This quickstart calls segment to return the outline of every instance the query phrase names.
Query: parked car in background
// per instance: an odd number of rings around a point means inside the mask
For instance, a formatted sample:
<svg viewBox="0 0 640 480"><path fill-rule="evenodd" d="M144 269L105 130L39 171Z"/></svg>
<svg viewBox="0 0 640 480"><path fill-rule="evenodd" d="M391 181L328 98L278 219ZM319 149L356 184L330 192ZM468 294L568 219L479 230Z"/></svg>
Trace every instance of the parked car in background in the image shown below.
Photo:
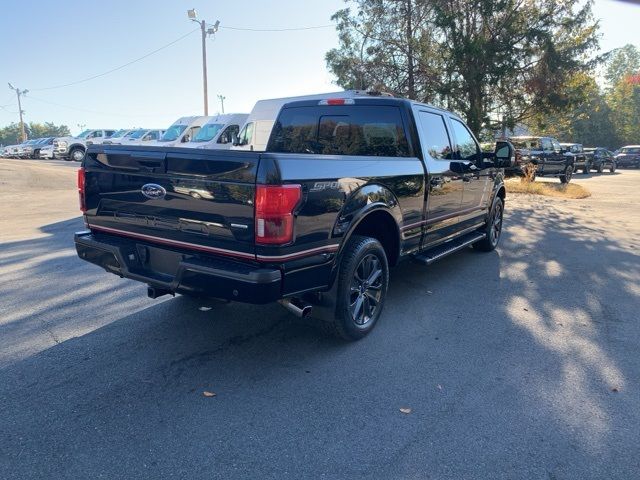
<svg viewBox="0 0 640 480"><path fill-rule="evenodd" d="M208 122L204 125L193 139L189 142L176 145L182 147L191 148L230 149L234 140L238 136L241 126L245 124L249 114L224 114L211 117Z"/></svg>
<svg viewBox="0 0 640 480"><path fill-rule="evenodd" d="M32 152L30 158L35 159L39 159L42 148L53 145L53 137L46 137L40 139L32 145Z"/></svg>
<svg viewBox="0 0 640 480"><path fill-rule="evenodd" d="M5 147L5 156L8 158L18 158L19 145L15 144L17 145L9 145Z"/></svg>
<svg viewBox="0 0 640 480"><path fill-rule="evenodd" d="M207 116L191 116L187 117L182 117L175 121L156 142L150 142L158 146L170 147L191 141L198 133L203 125L207 123L211 117Z"/></svg>
<svg viewBox="0 0 640 480"><path fill-rule="evenodd" d="M574 174L581 170L585 174L589 174L592 165L587 164L587 158L585 154L584 155L583 145L578 143L559 143L565 155L572 156L573 158L574 170Z"/></svg>
<svg viewBox="0 0 640 480"><path fill-rule="evenodd" d="M39 158L42 159L54 159L55 157L54 153L53 138L50 138L51 142L46 145L42 146L39 152Z"/></svg>
<svg viewBox="0 0 640 480"><path fill-rule="evenodd" d="M629 145L623 147L619 149L618 153L615 155L615 159L617 167L624 168L628 167L631 168L640 168L640 145Z"/></svg>
<svg viewBox="0 0 640 480"><path fill-rule="evenodd" d="M598 173L602 173L605 169L609 169L611 173L615 172L617 166L614 154L605 148L599 147L593 148L585 148L584 151L591 169L595 169Z"/></svg>
<svg viewBox="0 0 640 480"><path fill-rule="evenodd" d="M122 144L122 139L129 135L137 129L120 129L115 132L110 136L104 139L103 144Z"/></svg>
<svg viewBox="0 0 640 480"><path fill-rule="evenodd" d="M107 138L112 135L115 131L114 129L90 129L84 131L76 137L69 136L65 137L59 137L54 140L54 153L57 158L61 158L65 160L82 161L86 150L87 146L93 144L101 144Z"/></svg>
<svg viewBox="0 0 640 480"><path fill-rule="evenodd" d="M155 142L159 140L165 132L164 130L160 129L139 129L126 136L120 144L127 145L138 145L145 144L145 142Z"/></svg>
<svg viewBox="0 0 640 480"><path fill-rule="evenodd" d="M33 151L33 146L41 139L31 139L26 141L19 145L18 154L18 158L23 159L31 158Z"/></svg>
<svg viewBox="0 0 640 480"><path fill-rule="evenodd" d="M515 166L505 169L505 173L509 176L517 175L522 176L524 172L523 169L529 163L536 165L536 171L535 175L542 176L551 176L558 177L562 183L567 183L571 180L574 169L574 156L565 154L560 144L555 138L549 137L525 136L516 136L508 139L516 149L516 155Z"/></svg>

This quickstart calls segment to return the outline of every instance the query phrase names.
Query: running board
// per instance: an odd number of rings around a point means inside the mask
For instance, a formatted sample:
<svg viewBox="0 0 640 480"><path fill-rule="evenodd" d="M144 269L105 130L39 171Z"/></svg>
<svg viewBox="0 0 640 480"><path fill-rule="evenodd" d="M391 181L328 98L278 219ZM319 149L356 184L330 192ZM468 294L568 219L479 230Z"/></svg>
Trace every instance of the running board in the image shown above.
<svg viewBox="0 0 640 480"><path fill-rule="evenodd" d="M485 238L487 234L483 233L474 232L454 239L432 248L414 255L414 259L418 262L426 265L430 265L436 261L460 250L472 244Z"/></svg>

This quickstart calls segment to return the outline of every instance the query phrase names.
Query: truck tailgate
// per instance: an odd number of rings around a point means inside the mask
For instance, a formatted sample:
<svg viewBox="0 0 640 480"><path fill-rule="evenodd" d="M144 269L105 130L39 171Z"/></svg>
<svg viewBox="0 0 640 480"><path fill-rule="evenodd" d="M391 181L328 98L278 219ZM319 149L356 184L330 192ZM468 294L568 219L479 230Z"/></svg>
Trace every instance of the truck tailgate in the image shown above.
<svg viewBox="0 0 640 480"><path fill-rule="evenodd" d="M258 153L238 151L97 145L90 147L84 160L85 178L86 218L89 228L94 231L130 237L149 242L243 259L254 259L254 201L257 170L260 157Z"/></svg>

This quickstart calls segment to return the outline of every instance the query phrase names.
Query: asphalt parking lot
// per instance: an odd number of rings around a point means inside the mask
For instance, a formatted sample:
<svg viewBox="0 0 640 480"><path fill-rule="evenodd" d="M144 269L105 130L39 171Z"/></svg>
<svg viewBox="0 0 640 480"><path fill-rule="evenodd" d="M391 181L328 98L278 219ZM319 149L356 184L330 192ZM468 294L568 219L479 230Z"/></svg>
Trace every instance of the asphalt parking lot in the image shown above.
<svg viewBox="0 0 640 480"><path fill-rule="evenodd" d="M324 337L305 320L295 318L278 306L224 305L181 297L158 300L146 299L146 286L111 275L76 258L71 234L82 227L75 188L75 164L57 161L0 161L0 479L55 478L410 478L536 478L553 479L638 478L640 467L640 171L626 170L611 174L578 175L573 179L593 192L591 199L571 200L523 196L507 197L506 231L498 251L483 255L470 249L428 267L407 263L393 270L388 304L377 330L361 342L350 344Z"/></svg>

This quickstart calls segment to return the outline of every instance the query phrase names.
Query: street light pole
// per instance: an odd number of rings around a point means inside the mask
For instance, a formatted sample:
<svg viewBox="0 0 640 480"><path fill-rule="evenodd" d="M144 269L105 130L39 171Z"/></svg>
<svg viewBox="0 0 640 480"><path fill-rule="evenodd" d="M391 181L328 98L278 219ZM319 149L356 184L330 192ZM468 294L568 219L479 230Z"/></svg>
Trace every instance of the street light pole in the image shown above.
<svg viewBox="0 0 640 480"><path fill-rule="evenodd" d="M206 44L206 38L208 34L213 36L217 31L220 23L218 20L212 27L208 28L205 20L198 20L196 10L190 8L187 12L189 19L199 24L201 30L202 48L202 58L203 80L204 106L204 115L208 117L208 92L207 69Z"/></svg>
<svg viewBox="0 0 640 480"><path fill-rule="evenodd" d="M204 115L208 117L208 97L207 72L206 49L206 25L204 19L200 23L201 28L202 40L202 51L203 73L203 80L204 102Z"/></svg>
<svg viewBox="0 0 640 480"><path fill-rule="evenodd" d="M224 100L227 98L222 95L218 94L217 96L221 103L221 113L224 114Z"/></svg>
<svg viewBox="0 0 640 480"><path fill-rule="evenodd" d="M15 90L17 96L19 111L21 138L20 140L24 142L26 139L26 135L25 128L23 120L23 112L21 106L21 95L28 93L28 90L20 90L19 88L15 87L10 83L8 83L10 89Z"/></svg>

